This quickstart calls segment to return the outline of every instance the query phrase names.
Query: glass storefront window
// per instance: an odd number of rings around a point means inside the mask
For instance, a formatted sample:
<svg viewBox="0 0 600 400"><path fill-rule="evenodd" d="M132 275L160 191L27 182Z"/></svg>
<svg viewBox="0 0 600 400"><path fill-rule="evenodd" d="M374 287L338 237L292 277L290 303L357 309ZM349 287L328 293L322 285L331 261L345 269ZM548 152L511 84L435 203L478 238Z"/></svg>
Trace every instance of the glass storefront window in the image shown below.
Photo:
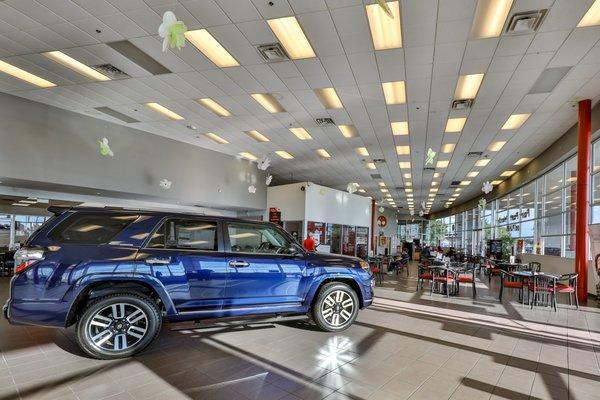
<svg viewBox="0 0 600 400"><path fill-rule="evenodd" d="M563 176L563 167L564 166L560 165L545 175L545 182L544 193L547 194L552 193L556 191L564 185Z"/></svg>
<svg viewBox="0 0 600 400"><path fill-rule="evenodd" d="M553 236L549 237L543 237L543 243L544 255L561 256L561 253L563 236Z"/></svg>

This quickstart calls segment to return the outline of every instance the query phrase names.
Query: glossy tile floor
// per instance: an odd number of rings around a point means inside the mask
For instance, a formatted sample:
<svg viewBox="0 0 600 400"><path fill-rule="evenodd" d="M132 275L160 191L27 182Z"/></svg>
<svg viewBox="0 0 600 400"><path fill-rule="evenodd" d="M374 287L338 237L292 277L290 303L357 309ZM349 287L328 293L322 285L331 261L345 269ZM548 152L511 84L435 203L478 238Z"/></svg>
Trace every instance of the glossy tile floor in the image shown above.
<svg viewBox="0 0 600 400"><path fill-rule="evenodd" d="M167 325L156 343L141 355L131 359L108 362L85 358L74 344L72 331L10 326L3 319L0 323L0 400L23 398L32 399L246 399L461 399L600 399L600 311L593 302L579 311L562 303L556 313L543 307L532 311L506 296L503 305L498 302L494 283L489 291L486 278L479 282L477 300L470 299L470 290L463 288L460 297L448 299L441 295L415 292L416 279L387 277L382 287L377 289L378 298L370 309L362 311L356 324L340 334L320 333L304 323L171 331ZM0 277L0 298L6 298L8 279ZM413 264L410 275L417 273Z"/></svg>

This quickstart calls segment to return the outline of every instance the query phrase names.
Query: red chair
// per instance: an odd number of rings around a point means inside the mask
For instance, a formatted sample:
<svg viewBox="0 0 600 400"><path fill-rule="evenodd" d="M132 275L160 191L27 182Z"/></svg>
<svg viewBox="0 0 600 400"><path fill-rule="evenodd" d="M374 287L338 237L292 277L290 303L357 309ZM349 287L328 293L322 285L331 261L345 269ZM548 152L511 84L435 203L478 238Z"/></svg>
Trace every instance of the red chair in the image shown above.
<svg viewBox="0 0 600 400"><path fill-rule="evenodd" d="M417 290L422 290L423 288L423 282L427 280L428 281L432 282L433 278L433 276L428 264L429 263L424 263L418 266L418 273Z"/></svg>
<svg viewBox="0 0 600 400"><path fill-rule="evenodd" d="M432 283L430 289L430 296L433 292L433 288L435 284L440 284L444 285L446 296L449 297L451 292L456 294L457 276L458 275L453 269L449 268L440 266L430 267L432 274Z"/></svg>
<svg viewBox="0 0 600 400"><path fill-rule="evenodd" d="M572 301L573 293L575 296L576 307L578 310L579 306L577 292L577 283L578 273L571 273L569 274L564 274L560 276L557 280L556 285L556 293L568 293L569 297L569 305L572 305Z"/></svg>
<svg viewBox="0 0 600 400"><path fill-rule="evenodd" d="M457 285L460 285L460 283L470 283L472 286L472 296L474 300L476 297L475 273L476 267L473 263L470 267L467 262L467 267L458 274L457 279ZM456 290L459 290L458 286Z"/></svg>
<svg viewBox="0 0 600 400"><path fill-rule="evenodd" d="M519 299L523 301L523 296L524 292L523 291L525 286L522 280L518 277L507 271L501 270L500 272L501 278L500 283L499 300L502 301L503 292L504 288L516 289L519 290Z"/></svg>

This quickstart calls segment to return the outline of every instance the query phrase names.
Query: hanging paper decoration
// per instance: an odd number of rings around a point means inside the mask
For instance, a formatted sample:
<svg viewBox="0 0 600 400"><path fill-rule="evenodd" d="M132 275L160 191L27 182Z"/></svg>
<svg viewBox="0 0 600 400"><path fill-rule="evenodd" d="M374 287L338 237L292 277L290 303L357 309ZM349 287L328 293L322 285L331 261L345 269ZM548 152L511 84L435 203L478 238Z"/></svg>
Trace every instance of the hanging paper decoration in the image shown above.
<svg viewBox="0 0 600 400"><path fill-rule="evenodd" d="M414 215L414 211L411 210L410 213L411 217L412 216Z"/></svg>
<svg viewBox="0 0 600 400"><path fill-rule="evenodd" d="M425 212L421 210L419 213L419 216L422 217L423 217L424 213Z"/></svg>
<svg viewBox="0 0 600 400"><path fill-rule="evenodd" d="M254 185L250 185L248 188L248 192L252 194L254 194L256 191L256 187Z"/></svg>
<svg viewBox="0 0 600 400"><path fill-rule="evenodd" d="M382 213L385 211L384 207L379 207L378 210L381 214Z"/></svg>
<svg viewBox="0 0 600 400"><path fill-rule="evenodd" d="M319 193L321 196L324 196L326 192L325 189L326 188L320 188Z"/></svg>
<svg viewBox="0 0 600 400"><path fill-rule="evenodd" d="M259 170L266 170L270 165L271 160L266 156L264 156L259 160L257 162L257 166Z"/></svg>
<svg viewBox="0 0 600 400"><path fill-rule="evenodd" d="M386 0L377 0L377 2L378 4L387 15L389 17L393 19L394 17L391 10L387 4Z"/></svg>
<svg viewBox="0 0 600 400"><path fill-rule="evenodd" d="M169 190L171 188L172 182L165 178L164 178L159 182L159 186L163 189L165 190Z"/></svg>
<svg viewBox="0 0 600 400"><path fill-rule="evenodd" d="M162 49L164 53L169 45L172 48L176 47L179 50L185 46L185 33L187 29L186 25L182 21L178 21L175 15L172 11L166 11L163 15L163 23L159 26L158 31L159 36L163 38Z"/></svg>
<svg viewBox="0 0 600 400"><path fill-rule="evenodd" d="M352 183L348 183L347 188L348 193L352 193L351 194L357 191L359 187L359 185L357 183L353 182Z"/></svg>
<svg viewBox="0 0 600 400"><path fill-rule="evenodd" d="M426 202L424 201L422 201L421 204L420 203L422 209L426 209Z"/></svg>
<svg viewBox="0 0 600 400"><path fill-rule="evenodd" d="M487 202L485 198L481 198L478 203L479 207L481 210L485 209Z"/></svg>
<svg viewBox="0 0 600 400"><path fill-rule="evenodd" d="M109 146L108 139L105 137L98 141L99 145L99 151L101 155L113 157L114 155L113 151L111 150Z"/></svg>
<svg viewBox="0 0 600 400"><path fill-rule="evenodd" d="M437 153L430 148L429 148L426 155L425 165L432 165L435 157Z"/></svg>
<svg viewBox="0 0 600 400"><path fill-rule="evenodd" d="M265 181L265 183L268 187L271 184L273 177L271 174L268 174Z"/></svg>
<svg viewBox="0 0 600 400"><path fill-rule="evenodd" d="M486 194L490 193L493 189L493 185L488 181L487 181L485 182L484 182L482 187L482 191Z"/></svg>

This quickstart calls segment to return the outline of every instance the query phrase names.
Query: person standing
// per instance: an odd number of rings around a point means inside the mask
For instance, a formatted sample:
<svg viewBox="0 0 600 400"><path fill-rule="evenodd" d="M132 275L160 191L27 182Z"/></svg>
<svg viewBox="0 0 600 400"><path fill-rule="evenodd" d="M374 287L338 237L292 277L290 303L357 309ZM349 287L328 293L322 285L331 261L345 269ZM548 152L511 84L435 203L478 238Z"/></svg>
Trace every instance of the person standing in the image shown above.
<svg viewBox="0 0 600 400"><path fill-rule="evenodd" d="M316 250L317 245L315 239L314 241L313 234L309 232L303 242L303 246L306 251L311 252L315 252Z"/></svg>

